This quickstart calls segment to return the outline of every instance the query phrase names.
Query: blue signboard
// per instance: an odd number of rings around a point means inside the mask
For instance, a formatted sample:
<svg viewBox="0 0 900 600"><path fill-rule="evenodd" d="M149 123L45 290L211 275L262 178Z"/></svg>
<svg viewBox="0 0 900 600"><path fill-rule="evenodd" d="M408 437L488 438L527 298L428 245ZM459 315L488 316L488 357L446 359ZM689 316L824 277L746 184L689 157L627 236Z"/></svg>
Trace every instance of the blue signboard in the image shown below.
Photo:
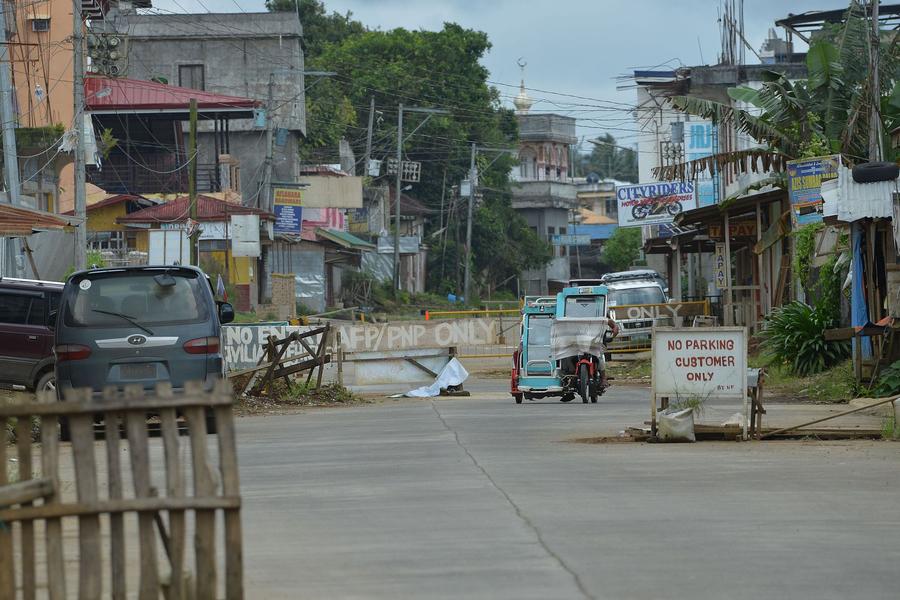
<svg viewBox="0 0 900 600"><path fill-rule="evenodd" d="M278 233L298 235L301 233L302 215L302 207L293 205L284 205L276 204L274 208L276 219L274 225L274 232Z"/></svg>
<svg viewBox="0 0 900 600"><path fill-rule="evenodd" d="M717 152L717 128L709 122L691 122L685 123L686 129L685 160L690 161L710 156ZM696 176L696 191L697 205L701 207L711 205L717 202L718 173L714 174L705 171Z"/></svg>
<svg viewBox="0 0 900 600"><path fill-rule="evenodd" d="M823 218L823 208L824 202L821 195L822 182L838 178L838 167L841 163L840 155L825 156L791 161L787 162L788 174L788 186L791 206L792 220L795 226L800 226L810 223L821 222Z"/></svg>

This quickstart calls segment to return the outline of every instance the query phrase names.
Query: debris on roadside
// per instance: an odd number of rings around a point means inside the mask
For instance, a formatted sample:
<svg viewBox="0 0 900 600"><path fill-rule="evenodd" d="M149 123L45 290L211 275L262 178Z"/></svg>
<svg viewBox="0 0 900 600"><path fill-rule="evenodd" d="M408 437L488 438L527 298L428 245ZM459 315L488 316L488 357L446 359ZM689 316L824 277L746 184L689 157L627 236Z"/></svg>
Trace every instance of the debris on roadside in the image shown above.
<svg viewBox="0 0 900 600"><path fill-rule="evenodd" d="M272 396L264 395L256 396L246 395L238 397L235 404L235 409L238 415L276 414L302 408L348 406L370 404L374 401L355 394L347 388L337 383L323 384L320 388L308 387L302 384L294 384L290 386L279 380L273 385Z"/></svg>

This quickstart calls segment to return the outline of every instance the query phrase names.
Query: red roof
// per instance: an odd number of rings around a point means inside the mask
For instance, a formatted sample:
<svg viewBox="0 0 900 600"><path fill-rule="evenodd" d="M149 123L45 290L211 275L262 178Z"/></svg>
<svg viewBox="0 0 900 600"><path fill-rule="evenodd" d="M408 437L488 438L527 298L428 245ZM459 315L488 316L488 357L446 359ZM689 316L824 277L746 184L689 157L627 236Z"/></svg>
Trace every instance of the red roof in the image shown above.
<svg viewBox="0 0 900 600"><path fill-rule="evenodd" d="M120 224L138 223L184 222L188 219L190 211L189 199L186 195L171 201L138 211L117 219ZM202 195L198 197L198 221L225 221L228 216L235 215L258 214L262 220L274 221L274 215L266 211L253 207L248 207L207 196Z"/></svg>
<svg viewBox="0 0 900 600"><path fill-rule="evenodd" d="M93 112L134 110L188 110L191 98L197 100L198 110L233 111L246 111L258 107L261 103L253 99L217 94L210 92L133 79L97 77L85 77L85 94L87 110Z"/></svg>
<svg viewBox="0 0 900 600"><path fill-rule="evenodd" d="M0 236L13 237L29 236L33 233L43 230L61 230L70 222L58 216L40 211L31 210L26 208L2 204L0 208Z"/></svg>

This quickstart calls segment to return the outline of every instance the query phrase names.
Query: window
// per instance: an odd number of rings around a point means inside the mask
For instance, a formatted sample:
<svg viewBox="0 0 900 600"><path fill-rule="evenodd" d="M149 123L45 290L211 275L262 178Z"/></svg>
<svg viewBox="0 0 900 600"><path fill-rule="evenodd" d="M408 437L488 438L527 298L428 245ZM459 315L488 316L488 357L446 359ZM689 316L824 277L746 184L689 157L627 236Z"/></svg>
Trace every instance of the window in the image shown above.
<svg viewBox="0 0 900 600"><path fill-rule="evenodd" d="M623 305L656 304L665 303L665 295L661 287L657 285L637 288L614 290L610 290L609 294L610 304Z"/></svg>
<svg viewBox="0 0 900 600"><path fill-rule="evenodd" d="M32 30L36 32L48 32L50 29L50 18L36 18L31 20L32 26Z"/></svg>
<svg viewBox="0 0 900 600"><path fill-rule="evenodd" d="M179 86L181 87L201 90L205 90L204 65L200 64L192 65L178 65L178 72Z"/></svg>
<svg viewBox="0 0 900 600"><path fill-rule="evenodd" d="M596 296L570 296L565 298L565 316L573 318L599 318L605 316L605 305L603 296L598 295Z"/></svg>
<svg viewBox="0 0 900 600"><path fill-rule="evenodd" d="M46 325L46 302L44 298L33 298L27 320L27 325Z"/></svg>
<svg viewBox="0 0 900 600"><path fill-rule="evenodd" d="M33 296L4 293L0 295L0 323L22 325L27 323L29 309Z"/></svg>
<svg viewBox="0 0 900 600"><path fill-rule="evenodd" d="M99 251L107 250L113 251L128 250L126 239L126 232L122 231L111 231L101 232L89 232L88 237L88 245L90 250Z"/></svg>

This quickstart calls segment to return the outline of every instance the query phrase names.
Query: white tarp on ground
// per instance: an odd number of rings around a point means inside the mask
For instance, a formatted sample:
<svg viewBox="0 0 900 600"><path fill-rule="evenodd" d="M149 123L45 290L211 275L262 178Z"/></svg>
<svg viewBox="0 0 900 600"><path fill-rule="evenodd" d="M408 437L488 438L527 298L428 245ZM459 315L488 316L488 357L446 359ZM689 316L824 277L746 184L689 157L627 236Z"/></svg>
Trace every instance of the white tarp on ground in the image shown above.
<svg viewBox="0 0 900 600"><path fill-rule="evenodd" d="M603 338L608 328L607 319L587 318L568 318L566 319L554 319L551 328L551 351L553 360L559 360L569 357L587 353L596 356L604 355L605 349Z"/></svg>
<svg viewBox="0 0 900 600"><path fill-rule="evenodd" d="M461 384L468 378L468 373L461 363L455 358L452 358L440 372L435 380L432 384L412 390L399 396L412 397L434 397L439 396L441 390L446 389L451 386L456 386Z"/></svg>

